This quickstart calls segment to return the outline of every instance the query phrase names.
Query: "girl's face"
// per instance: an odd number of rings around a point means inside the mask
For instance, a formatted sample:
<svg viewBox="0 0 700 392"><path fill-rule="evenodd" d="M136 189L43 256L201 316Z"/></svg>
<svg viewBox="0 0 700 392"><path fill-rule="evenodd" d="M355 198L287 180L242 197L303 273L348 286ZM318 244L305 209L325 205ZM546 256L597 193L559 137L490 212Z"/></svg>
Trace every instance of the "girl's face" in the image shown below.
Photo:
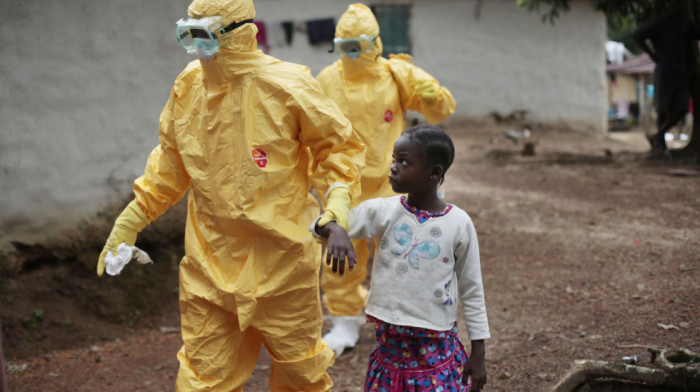
<svg viewBox="0 0 700 392"><path fill-rule="evenodd" d="M425 164L426 157L422 148L414 141L405 136L401 136L397 140L394 145L392 157L393 162L390 169L389 180L391 186L394 192L399 193L412 193L430 189L434 187L430 179L432 172L430 167Z"/></svg>

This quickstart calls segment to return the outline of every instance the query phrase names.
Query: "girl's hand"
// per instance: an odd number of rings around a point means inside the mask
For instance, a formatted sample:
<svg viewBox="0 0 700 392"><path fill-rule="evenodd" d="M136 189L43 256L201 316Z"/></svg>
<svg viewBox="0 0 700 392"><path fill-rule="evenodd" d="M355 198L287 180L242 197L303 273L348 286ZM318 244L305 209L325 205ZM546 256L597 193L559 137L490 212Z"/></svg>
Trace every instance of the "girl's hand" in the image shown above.
<svg viewBox="0 0 700 392"><path fill-rule="evenodd" d="M485 355L484 340L477 340L472 342L471 346L472 350L471 354L464 368L463 377L463 385L467 385L468 379L471 376L471 392L479 392L483 388L487 381L487 377L485 365Z"/></svg>
<svg viewBox="0 0 700 392"><path fill-rule="evenodd" d="M346 257L349 270L352 271L356 262L356 257L352 243L346 231L339 225L336 222L332 221L321 227L317 227L316 230L322 237L328 237L326 248L326 265L332 265L332 272L340 275L344 275Z"/></svg>

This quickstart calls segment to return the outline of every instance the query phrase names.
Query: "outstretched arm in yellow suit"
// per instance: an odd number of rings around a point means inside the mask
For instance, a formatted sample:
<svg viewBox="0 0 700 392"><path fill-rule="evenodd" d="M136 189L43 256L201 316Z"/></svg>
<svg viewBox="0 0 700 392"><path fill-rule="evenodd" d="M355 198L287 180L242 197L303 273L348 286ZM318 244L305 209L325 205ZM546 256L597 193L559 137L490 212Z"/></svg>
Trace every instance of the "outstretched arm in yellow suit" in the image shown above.
<svg viewBox="0 0 700 392"><path fill-rule="evenodd" d="M190 180L186 172L171 136L174 128L172 112L175 92L171 90L171 96L160 116L160 144L153 149L148 158L144 174L134 181L135 199L129 203L116 220L112 230L100 255L97 266L97 275L101 276L105 269L105 259L109 251L116 255L118 246L123 242L130 246L134 245L138 234L141 230L184 196L185 192L189 188Z"/></svg>
<svg viewBox="0 0 700 392"><path fill-rule="evenodd" d="M414 65L407 61L394 57L389 60L389 66L394 77L398 85L402 108L405 110L413 110L422 113L431 124L439 123L454 113L456 107L456 103L453 96L447 88L440 85L436 79L419 67Z"/></svg>

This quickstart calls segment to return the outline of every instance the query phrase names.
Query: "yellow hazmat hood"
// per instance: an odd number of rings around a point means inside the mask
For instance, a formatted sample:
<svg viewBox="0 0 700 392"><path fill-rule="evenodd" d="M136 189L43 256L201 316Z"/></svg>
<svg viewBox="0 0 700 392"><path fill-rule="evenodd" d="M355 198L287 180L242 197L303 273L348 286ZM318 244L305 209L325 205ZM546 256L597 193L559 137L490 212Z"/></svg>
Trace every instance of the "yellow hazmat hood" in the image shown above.
<svg viewBox="0 0 700 392"><path fill-rule="evenodd" d="M254 18L256 14L252 0L195 0L188 6L188 16L195 18L199 18L211 16L222 16L228 23L239 22ZM222 35L219 39L221 49L236 52L243 52L256 50L257 46L257 42L255 38L257 34L257 28L254 24L250 23L239 27L232 31Z"/></svg>
<svg viewBox="0 0 700 392"><path fill-rule="evenodd" d="M336 27L335 36L338 38L349 38L364 35L376 36L375 45L368 53L363 53L356 59L350 59L344 56L340 58L346 72L353 75L361 74L365 72L370 72L374 68L376 59L382 54L383 48L381 40L379 36L380 31L378 22L370 8L363 4L359 3L355 3L350 5L346 11L341 17Z"/></svg>
<svg viewBox="0 0 700 392"><path fill-rule="evenodd" d="M346 11L341 17L336 27L335 37L346 38L355 37L363 34L368 35L378 36L380 31L378 23L370 8L363 4L357 3L350 5Z"/></svg>

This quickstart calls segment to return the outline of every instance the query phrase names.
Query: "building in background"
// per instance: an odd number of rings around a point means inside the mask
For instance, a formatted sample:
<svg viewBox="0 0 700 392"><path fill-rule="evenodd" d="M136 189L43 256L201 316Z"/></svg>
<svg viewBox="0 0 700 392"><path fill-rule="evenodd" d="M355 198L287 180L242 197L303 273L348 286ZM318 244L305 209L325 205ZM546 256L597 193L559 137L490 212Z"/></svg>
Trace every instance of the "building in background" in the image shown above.
<svg viewBox="0 0 700 392"><path fill-rule="evenodd" d="M653 106L653 73L655 65L647 54L642 54L618 63L611 63L606 66L607 80L607 99L609 110L608 116L611 130L626 129L637 122L648 128L649 124L655 121L655 114Z"/></svg>
<svg viewBox="0 0 700 392"><path fill-rule="evenodd" d="M429 71L453 93L457 102L457 109L450 121L480 120L494 116L503 118L515 113L527 113L528 120L534 124L544 124L593 133L605 133L607 111L605 65L606 26L604 14L595 11L593 1L579 0L571 2L571 9L552 25L542 23L538 15L515 7L515 0L386 0L366 2L374 11L380 25L384 54L406 52L413 56L415 64ZM330 43L311 43L303 23L308 20L318 21L331 18L336 22L350 2L335 0L297 0L293 2L257 0L257 18L266 24L266 31L279 31L280 21L295 26L291 43L268 38L269 54L285 60L309 65L314 75L337 57L329 52Z"/></svg>
<svg viewBox="0 0 700 392"><path fill-rule="evenodd" d="M0 25L0 46L5 50L0 59L0 113L2 137L0 141L0 252L8 251L9 241L36 241L51 235L129 197L133 180L142 173L148 153L157 143L158 117L167 100L171 84L192 57L185 54L174 37L175 21L184 16L190 0L170 0L99 2L84 0L58 0L49 2L3 2L0 9L5 21ZM457 111L448 121L481 120L521 113L534 125L542 124L599 134L606 132L607 120L605 57L606 27L604 15L594 10L592 0L571 1L571 10L551 25L542 23L538 15L517 8L514 0L385 0L365 2L376 11L387 51L409 52L417 65L427 70L451 90L457 102ZM307 65L314 75L336 59L329 41L329 31L352 1L330 0L255 0L262 49L278 58ZM32 34L19 34L30 26Z"/></svg>

